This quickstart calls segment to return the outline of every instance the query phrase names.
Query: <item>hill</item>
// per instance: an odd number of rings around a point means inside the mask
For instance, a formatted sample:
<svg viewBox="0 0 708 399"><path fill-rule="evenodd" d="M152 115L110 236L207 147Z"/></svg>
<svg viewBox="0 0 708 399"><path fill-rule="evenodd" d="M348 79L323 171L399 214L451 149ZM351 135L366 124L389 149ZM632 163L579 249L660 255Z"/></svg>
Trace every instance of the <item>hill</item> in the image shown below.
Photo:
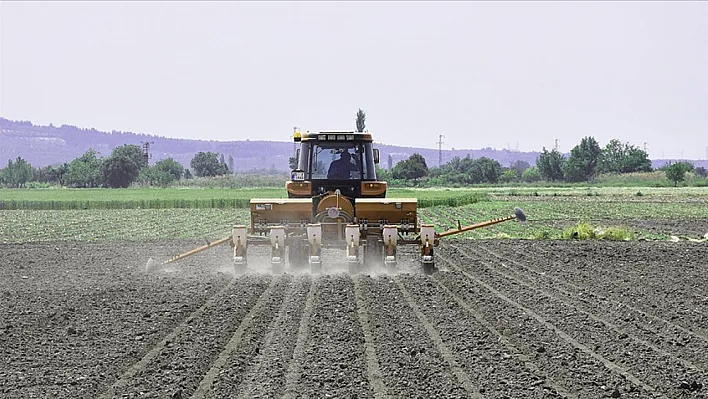
<svg viewBox="0 0 708 399"><path fill-rule="evenodd" d="M153 162L170 157L187 167L193 156L200 151L211 151L223 154L227 159L230 154L234 159L234 170L239 171L249 171L257 169L274 169L288 171L288 158L293 155L293 142L247 140L237 141L221 141L167 138L155 135L118 131L102 132L92 128L81 128L69 125L64 125L57 127L35 125L28 121L14 121L0 117L0 162L4 165L8 160L21 156L35 166L55 165L70 161L92 148L104 156L109 155L113 148L125 144L135 144L139 145L143 142L154 142L149 146ZM504 165L508 165L517 160L523 160L533 164L538 154L486 148L478 150L443 150L443 163L457 156L463 157L468 154L475 158L486 156L497 160ZM387 168L389 154L394 164L416 152L424 156L429 166L438 166L438 150L381 144L377 144L381 154L381 167Z"/></svg>
<svg viewBox="0 0 708 399"><path fill-rule="evenodd" d="M28 121L15 121L0 117L0 165L5 166L8 160L21 156L36 167L61 164L80 156L92 147L103 156L109 155L113 148L125 144L135 144L139 145L143 142L153 142L150 146L151 163L170 157L187 167L195 154L201 151L211 151L223 154L226 159L230 154L234 160L234 169L238 172L244 172L268 169L283 171L289 170L288 158L293 155L293 142L247 140L237 141L220 141L170 138L148 134L116 131L102 132L92 128L80 128L72 125L52 126L35 125ZM525 161L533 165L539 153L484 148L482 149L446 149L442 151L443 164L456 156L464 157L469 154L473 158L486 157L497 160L505 167L517 160ZM438 149L419 148L382 144L376 144L381 154L381 167L388 168L389 154L393 164L415 153L423 154L429 166L437 166L439 157ZM708 166L707 161L695 161L696 166ZM654 166L666 163L666 160L653 160Z"/></svg>

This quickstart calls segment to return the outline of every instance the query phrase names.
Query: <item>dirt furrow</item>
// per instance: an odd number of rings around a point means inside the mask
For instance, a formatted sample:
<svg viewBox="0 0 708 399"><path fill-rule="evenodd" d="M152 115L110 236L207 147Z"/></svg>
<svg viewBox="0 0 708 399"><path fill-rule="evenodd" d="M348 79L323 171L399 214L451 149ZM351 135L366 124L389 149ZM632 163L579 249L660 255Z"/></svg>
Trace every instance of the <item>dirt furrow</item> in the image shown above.
<svg viewBox="0 0 708 399"><path fill-rule="evenodd" d="M296 345L298 327L305 308L309 292L313 292L314 287L311 276L294 277L289 290L277 315L268 327L268 332L263 343L258 350L257 355L245 375L236 395L233 390L229 397L250 398L270 398L276 396L284 391L287 367L293 357L294 349Z"/></svg>
<svg viewBox="0 0 708 399"><path fill-rule="evenodd" d="M394 277L393 280L397 284L400 291L408 305L424 328L429 337L450 368L460 384L465 390L470 397L482 399L482 397L477 386L472 381L469 375L462 369L450 350L443 342L438 332L435 328L421 311L418 305L404 285L398 277Z"/></svg>
<svg viewBox="0 0 708 399"><path fill-rule="evenodd" d="M231 276L211 271L197 276L190 267L175 273L145 274L144 267L147 257L141 255L162 245L139 244L126 246L120 243L62 243L58 244L30 244L0 247L0 257L4 264L1 268L10 278L0 281L0 396L5 398L48 397L64 398L97 397L119 378L123 372L142 358L186 318L229 283ZM131 258L124 257L130 250Z"/></svg>
<svg viewBox="0 0 708 399"><path fill-rule="evenodd" d="M194 392L203 376L207 372L242 320L274 280L268 276L242 276L217 297L196 317L185 321L185 327L167 341L158 354L144 364L136 374L120 380L115 389L107 393L116 396L138 396L147 394L158 395L180 395L184 397Z"/></svg>
<svg viewBox="0 0 708 399"><path fill-rule="evenodd" d="M478 262L508 279L514 279L518 282L538 289L545 296L554 298L576 308L594 321L604 324L622 339L628 338L648 347L661 355L673 358L689 370L698 368L703 371L707 370L708 362L708 342L675 328L670 324L650 318L645 315L626 308L615 306L604 297L598 297L591 294L583 295L573 294L557 284L553 284L534 273L522 272L518 268L506 266L503 262L519 265L512 260L498 255L493 255L501 262ZM470 257L468 265L474 262ZM466 253L476 253L467 249Z"/></svg>
<svg viewBox="0 0 708 399"><path fill-rule="evenodd" d="M498 270L493 271L481 262L465 262L465 269L479 278L496 287L517 300L522 305L533 308L536 312L565 331L574 338L590 347L594 347L594 351L631 373L656 390L670 396L680 395L682 391L680 385L684 381L703 383L708 380L708 374L691 363L665 351L646 341L626 333L607 321L581 310L573 304L535 286L530 285Z"/></svg>
<svg viewBox="0 0 708 399"><path fill-rule="evenodd" d="M233 397L238 390L247 370L254 364L254 358L258 356L266 338L269 328L274 321L279 309L285 306L284 300L286 292L291 280L290 276L273 277L273 282L241 321L240 325L205 375L194 393L193 398Z"/></svg>
<svg viewBox="0 0 708 399"><path fill-rule="evenodd" d="M607 298L615 304L660 322L669 324L673 328L708 342L708 313L705 300L700 299L708 293L706 285L702 283L708 249L705 245L688 243L589 243L581 242L563 246L558 252L552 249L560 244L551 242L547 245L537 246L521 243L513 256L520 258L519 266L560 284L565 284L570 292L588 293ZM479 248L498 256L507 247L503 244L487 243Z"/></svg>
<svg viewBox="0 0 708 399"><path fill-rule="evenodd" d="M293 351L292 358L288 364L283 390L284 394L283 397L287 399L295 398L298 395L299 383L302 373L303 364L306 356L305 347L307 345L310 333L310 326L314 309L315 295L318 288L318 282L316 278L313 278L299 323L295 345Z"/></svg>
<svg viewBox="0 0 708 399"><path fill-rule="evenodd" d="M480 387L475 391L480 393L486 398L507 398L523 391L526 398L550 398L573 397L551 380L535 366L531 369L527 368L528 358L525 362L517 356L518 350L507 342L502 343L495 329L489 329L475 317L476 311L463 302L462 306L443 284L426 276L396 276L396 281L405 288L401 289L405 296L409 296L426 324L433 328L442 348L452 357L459 370L456 374L465 373L467 384ZM509 354L510 345L513 355Z"/></svg>
<svg viewBox="0 0 708 399"><path fill-rule="evenodd" d="M513 357L526 367L537 379L532 382L531 386L542 386L542 388L550 392L543 392L552 396L557 395L564 398L578 398L577 394L570 393L567 388L558 381L553 378L544 370L541 365L535 362L510 341L508 337L503 334L488 321L483 316L480 312L447 287L436 277L433 281L436 283L437 288L444 292L448 295L476 321L482 328L477 329L473 326L473 331L480 331L486 335L483 331L486 329L493 341L498 342L503 345L506 352L499 357L498 353L484 354L485 358L491 359L496 363L501 358L502 362ZM460 320L464 320L463 328L475 324L461 316ZM491 375L495 377L498 375L496 372ZM512 364L511 369L516 368ZM531 389L526 385L527 389Z"/></svg>
<svg viewBox="0 0 708 399"><path fill-rule="evenodd" d="M287 397L372 397L373 393L367 378L367 372L364 335L359 324L353 282L350 277L342 274L319 276L316 281L317 288L314 292L312 313L303 347L303 357L299 367L299 378L294 379L287 392Z"/></svg>
<svg viewBox="0 0 708 399"><path fill-rule="evenodd" d="M570 297L580 298L586 305L602 308L601 312L605 312L614 316L616 322L620 324L627 323L633 328L649 336L659 335L665 337L657 342L670 350L676 351L695 362L702 364L705 369L706 359L705 355L698 359L692 355L708 353L708 336L700 325L689 324L690 329L680 324L675 316L671 316L672 321L655 314L647 312L629 303L641 305L642 301L631 300L627 294L633 286L643 284L644 279L629 280L623 285L619 285L615 282L610 283L619 287L615 290L623 293L619 296L610 294L606 284L599 282L590 283L586 281L582 287L571 282L569 278L557 278L528 265L528 263L538 264L542 262L541 256L535 260L531 258L523 262L519 262L486 247L481 247L488 255L484 255L473 250L468 252L477 253L480 259L486 258L490 255L503 261L501 265L506 266L507 270L515 272L524 271L523 275L534 283L549 287ZM602 279L603 273L597 271L597 278ZM642 298L649 297L648 293L644 291ZM593 287L602 287L594 290ZM691 320L697 320L694 316Z"/></svg>
<svg viewBox="0 0 708 399"><path fill-rule="evenodd" d="M191 314L156 345L149 350L140 360L129 367L108 390L101 395L101 398L107 398L115 395L117 391L124 389L137 374L143 372L149 363L169 344L174 341L176 337L183 333L195 319L201 317L202 314L222 299L226 292L232 288L233 280L213 296L208 299L204 304Z"/></svg>
<svg viewBox="0 0 708 399"><path fill-rule="evenodd" d="M373 341L376 347L383 381L389 393L394 397L471 397L459 382L453 371L409 306L398 286L390 276L373 277L361 276L360 281L362 295L367 303Z"/></svg>
<svg viewBox="0 0 708 399"><path fill-rule="evenodd" d="M374 398L379 399L385 399L389 397L386 391L386 388L382 378L379 360L376 351L372 330L368 307L361 289L360 277L358 276L353 278L357 310L358 316L365 342L365 350L367 370L367 376L374 394Z"/></svg>
<svg viewBox="0 0 708 399"><path fill-rule="evenodd" d="M451 271L438 273L437 278L453 291L458 292L463 299L477 308L484 317L535 362L539 364L555 380L564 384L570 392L577 393L579 398L594 398L605 397L617 389L623 397L644 398L665 397L656 393L653 388L619 366L596 352L591 348L580 342L533 310L519 303L502 292L474 276L462 270L439 253L438 260L448 264Z"/></svg>

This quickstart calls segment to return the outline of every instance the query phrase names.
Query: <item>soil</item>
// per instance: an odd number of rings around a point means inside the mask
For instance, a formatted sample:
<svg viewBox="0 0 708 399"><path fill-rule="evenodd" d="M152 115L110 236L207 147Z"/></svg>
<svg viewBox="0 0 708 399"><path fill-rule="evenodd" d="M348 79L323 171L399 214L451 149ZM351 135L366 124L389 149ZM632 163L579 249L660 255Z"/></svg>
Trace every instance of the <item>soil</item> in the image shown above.
<svg viewBox="0 0 708 399"><path fill-rule="evenodd" d="M268 247L250 247L249 260L263 259L243 275L234 275L228 246L216 247L149 273L144 268L149 257L159 262L205 243L193 240L145 242L74 242L0 245L0 397L7 398L272 398L395 398L708 398L708 244L693 242L620 242L500 240L445 240L436 251L438 272L428 277L418 267L415 248L400 248L398 268L390 273L377 267L352 276L334 253L325 253L324 274L312 274L303 269L276 275L269 272Z"/></svg>

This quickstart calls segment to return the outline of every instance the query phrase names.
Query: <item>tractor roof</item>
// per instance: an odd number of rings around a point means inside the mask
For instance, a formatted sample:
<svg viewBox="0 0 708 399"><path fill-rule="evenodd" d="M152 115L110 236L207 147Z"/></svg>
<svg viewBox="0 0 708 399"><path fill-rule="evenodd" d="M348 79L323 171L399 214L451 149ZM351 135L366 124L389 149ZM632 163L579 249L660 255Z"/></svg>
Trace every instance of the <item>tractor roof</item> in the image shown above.
<svg viewBox="0 0 708 399"><path fill-rule="evenodd" d="M328 142L341 141L358 141L373 142L372 134L367 131L363 132L333 130L331 131L326 131L312 132L308 131L303 133L299 131L295 131L294 136L294 141L298 142L301 141L324 141Z"/></svg>

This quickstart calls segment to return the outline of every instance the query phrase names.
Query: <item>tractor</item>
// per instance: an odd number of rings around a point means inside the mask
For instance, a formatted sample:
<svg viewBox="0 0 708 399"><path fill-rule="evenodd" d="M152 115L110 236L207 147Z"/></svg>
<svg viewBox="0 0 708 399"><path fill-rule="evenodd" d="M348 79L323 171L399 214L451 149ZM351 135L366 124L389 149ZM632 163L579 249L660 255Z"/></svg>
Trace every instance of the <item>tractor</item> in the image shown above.
<svg viewBox="0 0 708 399"><path fill-rule="evenodd" d="M458 227L438 234L432 224L420 223L416 198L386 198L387 183L377 178L375 165L379 163L379 155L370 132L338 131L301 132L296 130L292 139L300 146L296 151L297 167L291 171L290 180L285 183L287 198L258 198L250 200L250 225L235 225L230 236L175 257L163 263L172 262L217 245L229 243L233 249L233 263L236 274L244 273L249 263L248 248L252 245L271 245L270 263L274 273L283 273L286 262L291 269L309 268L312 273L323 272L322 248L338 248L343 250L350 274L358 272L362 266L385 266L389 271L397 266L397 248L401 245L415 245L419 247L419 260L424 274L430 274L436 271L434 249L443 237L511 220L526 221L526 216L520 208L515 208L513 215L463 227L458 223ZM151 258L146 268L152 269L155 265Z"/></svg>

